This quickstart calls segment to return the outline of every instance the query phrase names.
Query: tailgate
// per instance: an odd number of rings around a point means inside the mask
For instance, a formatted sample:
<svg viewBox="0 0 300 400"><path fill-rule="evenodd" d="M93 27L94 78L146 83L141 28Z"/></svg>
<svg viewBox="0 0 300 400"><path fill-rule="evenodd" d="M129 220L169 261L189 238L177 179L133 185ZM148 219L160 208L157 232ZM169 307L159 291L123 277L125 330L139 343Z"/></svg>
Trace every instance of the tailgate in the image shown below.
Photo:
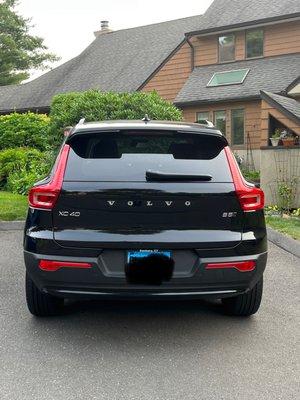
<svg viewBox="0 0 300 400"><path fill-rule="evenodd" d="M209 137L208 135L194 135L170 133L139 135L135 132L132 137L129 133L115 135L85 137L71 147L61 192L53 212L54 239L62 246L71 247L121 248L215 248L236 246L241 240L243 214L236 196L234 186L224 150L224 138ZM150 181L146 179L147 172L151 176L172 177L172 181ZM193 181L193 176L204 177L205 181ZM180 181L174 182L174 176L180 176ZM190 178L187 182L183 179L185 175Z"/></svg>

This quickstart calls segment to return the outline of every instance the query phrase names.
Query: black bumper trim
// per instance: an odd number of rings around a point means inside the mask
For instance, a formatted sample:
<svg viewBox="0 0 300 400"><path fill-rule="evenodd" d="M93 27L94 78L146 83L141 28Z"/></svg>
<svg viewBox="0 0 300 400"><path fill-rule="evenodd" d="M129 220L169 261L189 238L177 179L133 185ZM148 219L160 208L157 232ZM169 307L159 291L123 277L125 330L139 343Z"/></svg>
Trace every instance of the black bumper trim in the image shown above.
<svg viewBox="0 0 300 400"><path fill-rule="evenodd" d="M93 295L105 296L110 295L122 296L127 295L131 297L148 296L152 297L153 296L175 296L198 295L203 295L230 294L237 293L237 290L230 290L208 291L204 291L170 292L127 292L129 293L123 292L106 292L100 291L102 292L91 291L75 290L57 289L59 290L53 290L57 293L66 294Z"/></svg>

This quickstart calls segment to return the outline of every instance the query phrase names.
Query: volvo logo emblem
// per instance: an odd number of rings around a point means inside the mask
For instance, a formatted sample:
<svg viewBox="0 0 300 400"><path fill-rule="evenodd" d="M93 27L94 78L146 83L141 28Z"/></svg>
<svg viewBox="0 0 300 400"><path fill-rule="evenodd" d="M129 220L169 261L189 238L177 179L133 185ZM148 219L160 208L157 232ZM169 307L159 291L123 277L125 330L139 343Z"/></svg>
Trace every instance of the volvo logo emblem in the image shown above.
<svg viewBox="0 0 300 400"><path fill-rule="evenodd" d="M128 207L142 206L151 207L152 207L156 205L159 206L159 205L167 207L171 207L175 205L174 201L170 200L161 200L163 201L157 200L159 201L147 200L143 201L137 200L138 201L131 200L125 201L125 203ZM107 201L108 206L112 207L123 204L124 206L124 201L108 200ZM186 207L190 207L192 203L191 202L190 200L186 200L184 201L176 201L176 204L180 204Z"/></svg>

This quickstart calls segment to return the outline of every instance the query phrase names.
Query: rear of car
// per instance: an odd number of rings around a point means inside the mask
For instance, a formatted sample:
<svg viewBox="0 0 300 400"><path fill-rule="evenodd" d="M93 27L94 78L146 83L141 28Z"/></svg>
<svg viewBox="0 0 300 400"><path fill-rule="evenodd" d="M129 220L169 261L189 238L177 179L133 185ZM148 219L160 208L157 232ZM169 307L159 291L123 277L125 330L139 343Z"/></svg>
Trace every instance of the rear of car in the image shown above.
<svg viewBox="0 0 300 400"><path fill-rule="evenodd" d="M124 122L87 124L79 125L63 144L50 176L32 188L29 195L30 206L25 229L24 254L27 273L26 282L28 307L34 315L48 315L57 313L62 307L64 298L116 297L121 298L190 298L209 297L220 298L229 314L250 315L258 310L262 293L262 279L267 257L266 233L263 210L264 196L262 190L244 181L226 140L217 130L203 126L169 123L128 121ZM151 274L159 274L166 266L163 261L169 262L170 272L165 280L130 279L133 270L137 277L143 268L151 268Z"/></svg>

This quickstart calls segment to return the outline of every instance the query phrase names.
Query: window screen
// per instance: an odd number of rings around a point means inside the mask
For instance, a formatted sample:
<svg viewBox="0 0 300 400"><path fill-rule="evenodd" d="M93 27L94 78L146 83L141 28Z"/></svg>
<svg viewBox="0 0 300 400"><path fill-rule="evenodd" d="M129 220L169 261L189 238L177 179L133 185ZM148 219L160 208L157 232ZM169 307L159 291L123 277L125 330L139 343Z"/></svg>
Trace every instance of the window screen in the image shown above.
<svg viewBox="0 0 300 400"><path fill-rule="evenodd" d="M204 121L209 121L210 119L210 115L209 111L203 111L201 112L197 112L196 117L196 122L199 123L207 123Z"/></svg>
<svg viewBox="0 0 300 400"><path fill-rule="evenodd" d="M248 58L252 58L259 57L263 56L264 38L264 33L262 29L257 29L255 30L251 30L246 32L246 57Z"/></svg>
<svg viewBox="0 0 300 400"><path fill-rule="evenodd" d="M214 112L214 123L215 127L221 131L223 135L226 135L226 111L224 110L219 110Z"/></svg>
<svg viewBox="0 0 300 400"><path fill-rule="evenodd" d="M232 138L232 144L235 145L240 145L244 144L244 110L242 109L233 109L231 112L231 118Z"/></svg>
<svg viewBox="0 0 300 400"><path fill-rule="evenodd" d="M219 39L219 62L226 62L235 60L235 35L233 34L227 34L229 35L220 36Z"/></svg>

